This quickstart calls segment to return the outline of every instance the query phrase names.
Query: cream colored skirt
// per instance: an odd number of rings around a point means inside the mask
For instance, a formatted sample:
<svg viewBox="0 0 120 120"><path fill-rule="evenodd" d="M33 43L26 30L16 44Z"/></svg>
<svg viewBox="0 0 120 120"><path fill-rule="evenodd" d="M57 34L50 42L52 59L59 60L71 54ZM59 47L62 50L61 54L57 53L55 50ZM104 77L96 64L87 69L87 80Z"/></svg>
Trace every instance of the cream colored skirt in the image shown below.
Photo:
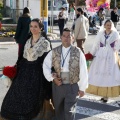
<svg viewBox="0 0 120 120"><path fill-rule="evenodd" d="M92 85L89 85L88 89L85 91L88 93L100 96L105 97L118 97L120 94L120 86L110 87L100 87Z"/></svg>

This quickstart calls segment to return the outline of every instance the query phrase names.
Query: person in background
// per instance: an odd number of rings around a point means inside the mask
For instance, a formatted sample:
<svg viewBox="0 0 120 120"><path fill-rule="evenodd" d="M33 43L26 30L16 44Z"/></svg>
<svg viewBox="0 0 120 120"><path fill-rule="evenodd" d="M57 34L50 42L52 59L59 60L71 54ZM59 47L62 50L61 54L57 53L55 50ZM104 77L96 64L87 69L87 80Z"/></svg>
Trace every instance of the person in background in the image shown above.
<svg viewBox="0 0 120 120"><path fill-rule="evenodd" d="M19 63L19 69L17 72L16 76L13 80L12 84L9 89L3 101L1 108L1 116L6 119L9 120L31 120L37 116L40 111L43 107L43 103L45 98L45 93L44 95L45 88L44 81L45 79L43 73L42 64L44 59L44 55L49 49L49 43L47 39L42 35L42 30L44 26L41 21L37 18L35 19L33 19L30 24L30 30L32 34L30 38L27 41L24 48L24 52L23 57Z"/></svg>
<svg viewBox="0 0 120 120"><path fill-rule="evenodd" d="M93 17L92 23L95 28L96 26L96 19L97 18Z"/></svg>
<svg viewBox="0 0 120 120"><path fill-rule="evenodd" d="M77 43L77 45L84 53L84 50L83 45L88 35L89 27L89 23L88 19L84 16L84 11L80 8L78 8L77 11L77 13L79 16L75 22L75 25L74 36Z"/></svg>
<svg viewBox="0 0 120 120"><path fill-rule="evenodd" d="M90 15L89 20L89 32L95 34L93 33L97 33L96 32L93 27L92 18Z"/></svg>
<svg viewBox="0 0 120 120"><path fill-rule="evenodd" d="M89 31L90 33L96 34L99 29L99 27L96 25L96 20L95 20L95 17L92 18L91 16L89 17ZM94 19L92 20L92 19Z"/></svg>
<svg viewBox="0 0 120 120"><path fill-rule="evenodd" d="M28 36L30 32L30 25L31 19L32 19L30 15L30 11L28 7L26 7L23 9L23 13L22 16L19 17L17 25L15 37L14 38L15 40L18 44L18 61L20 58L21 57L23 56L24 46L26 42Z"/></svg>
<svg viewBox="0 0 120 120"><path fill-rule="evenodd" d="M61 37L62 43L63 44L59 46L50 51L46 57L43 63L43 72L47 80L53 82L52 91L53 89L53 101L55 109L56 120L73 120L74 115L73 114L71 111L72 107L76 102L77 98L75 97L78 96L83 97L85 93L84 92L87 87L88 83L88 75L85 57L82 51L77 47L72 45L71 42L72 38L70 30L71 29L65 28ZM56 75L51 74L51 68L54 67L56 74Z"/></svg>
<svg viewBox="0 0 120 120"><path fill-rule="evenodd" d="M74 21L75 17L75 13L74 6L73 5L75 4L71 4L70 7L70 20Z"/></svg>
<svg viewBox="0 0 120 120"><path fill-rule="evenodd" d="M98 12L99 22L100 26L102 26L102 24L105 19L105 12L103 8L100 8Z"/></svg>
<svg viewBox="0 0 120 120"><path fill-rule="evenodd" d="M61 9L61 12L59 12L58 19L58 24L60 32L60 38L62 35L65 24L66 20L66 15L64 11L65 11L65 8L63 6Z"/></svg>
<svg viewBox="0 0 120 120"><path fill-rule="evenodd" d="M113 23L115 28L116 28L117 24L118 21L119 23L119 16L117 10L118 12L118 8L116 6L111 12L111 19Z"/></svg>
<svg viewBox="0 0 120 120"><path fill-rule="evenodd" d="M93 28L98 32L100 28L101 27L97 25L96 22L96 17L93 17L92 24L93 24Z"/></svg>
<svg viewBox="0 0 120 120"><path fill-rule="evenodd" d="M90 66L89 72L88 83L89 81L89 86L86 92L90 93L95 95L102 96L101 101L103 102L107 102L109 97L118 97L120 94L120 71L118 63L119 61L118 52L120 48L120 41L119 43L120 38L119 34L113 24L111 20L106 20L103 26L101 26L100 30L96 37L95 42L91 51L90 52L93 56L94 57L92 62Z"/></svg>
<svg viewBox="0 0 120 120"><path fill-rule="evenodd" d="M88 15L87 7L86 9L84 6L84 16L88 18L89 18Z"/></svg>

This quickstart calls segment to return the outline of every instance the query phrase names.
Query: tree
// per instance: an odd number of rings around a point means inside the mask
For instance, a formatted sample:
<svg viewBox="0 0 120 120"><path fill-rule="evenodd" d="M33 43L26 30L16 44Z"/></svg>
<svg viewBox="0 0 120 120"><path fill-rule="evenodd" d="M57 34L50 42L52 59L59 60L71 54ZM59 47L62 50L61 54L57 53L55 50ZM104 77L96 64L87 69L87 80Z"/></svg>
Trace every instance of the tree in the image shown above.
<svg viewBox="0 0 120 120"><path fill-rule="evenodd" d="M76 6L85 6L85 0L75 0Z"/></svg>
<svg viewBox="0 0 120 120"><path fill-rule="evenodd" d="M5 17L6 15L6 0L3 0L3 10L4 8L3 13Z"/></svg>
<svg viewBox="0 0 120 120"><path fill-rule="evenodd" d="M112 10L115 6L115 0L111 0L110 7ZM117 6L120 10L120 0L116 0L117 4Z"/></svg>

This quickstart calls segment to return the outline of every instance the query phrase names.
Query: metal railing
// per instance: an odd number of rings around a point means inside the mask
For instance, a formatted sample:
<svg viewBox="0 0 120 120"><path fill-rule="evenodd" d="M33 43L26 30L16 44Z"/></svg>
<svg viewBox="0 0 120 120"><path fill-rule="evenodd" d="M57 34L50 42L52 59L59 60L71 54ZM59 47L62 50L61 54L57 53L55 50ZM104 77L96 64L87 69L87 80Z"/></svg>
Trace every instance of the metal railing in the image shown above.
<svg viewBox="0 0 120 120"><path fill-rule="evenodd" d="M16 27L18 25L16 24L2 24L2 27Z"/></svg>

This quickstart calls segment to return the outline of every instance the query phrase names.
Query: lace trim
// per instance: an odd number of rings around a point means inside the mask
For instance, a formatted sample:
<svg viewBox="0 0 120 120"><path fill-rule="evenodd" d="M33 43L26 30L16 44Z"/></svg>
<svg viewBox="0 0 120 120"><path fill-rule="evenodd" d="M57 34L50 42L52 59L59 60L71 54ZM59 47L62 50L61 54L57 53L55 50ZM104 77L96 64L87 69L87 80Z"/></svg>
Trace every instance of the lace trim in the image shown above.
<svg viewBox="0 0 120 120"><path fill-rule="evenodd" d="M42 56L44 52L47 52L48 50L48 41L43 37L41 37L36 44L32 47L31 46L31 38L27 41L25 46L24 51L23 57L27 59L29 61L33 61L37 60L37 58Z"/></svg>

